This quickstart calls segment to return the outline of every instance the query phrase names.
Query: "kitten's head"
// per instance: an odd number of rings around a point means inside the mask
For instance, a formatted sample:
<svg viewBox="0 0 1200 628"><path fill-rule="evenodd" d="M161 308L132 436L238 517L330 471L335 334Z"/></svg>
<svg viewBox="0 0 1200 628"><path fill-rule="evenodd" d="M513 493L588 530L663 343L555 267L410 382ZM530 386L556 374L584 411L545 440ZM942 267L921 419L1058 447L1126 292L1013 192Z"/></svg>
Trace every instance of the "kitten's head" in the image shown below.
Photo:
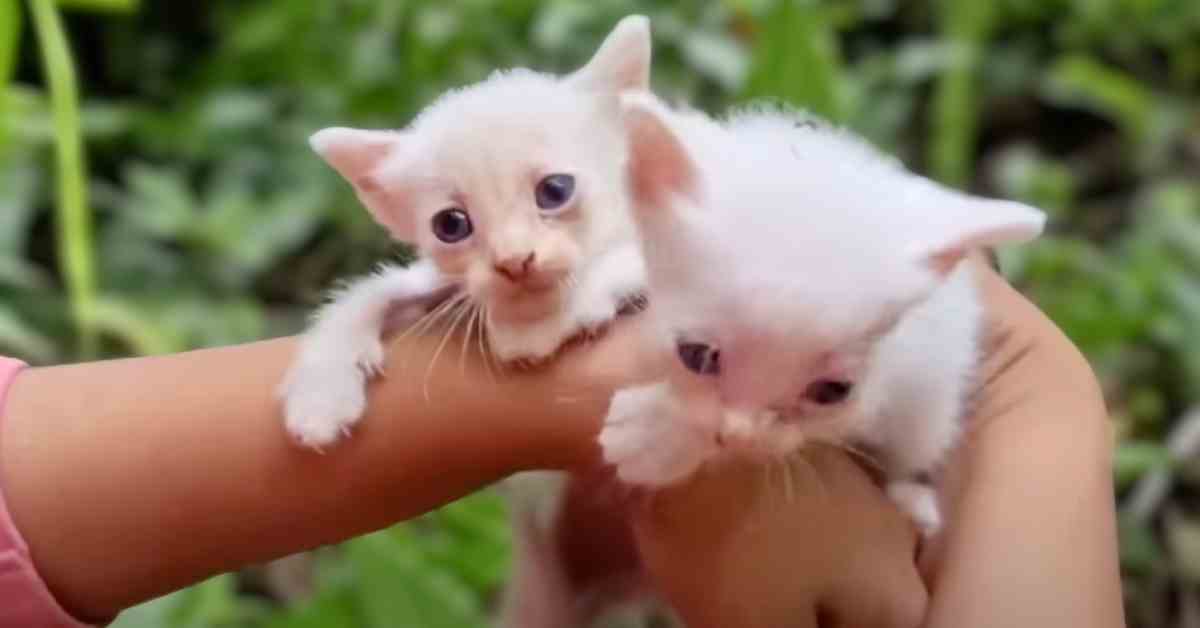
<svg viewBox="0 0 1200 628"><path fill-rule="evenodd" d="M721 125L694 115L681 118L649 97L631 96L624 100L634 221L640 230L650 293L678 354L676 382L716 403L713 417L727 441L759 451L781 453L795 449L805 438L840 434L856 413L856 385L870 374L872 350L909 310L939 287L971 248L1028 240L1041 232L1044 214L1020 203L967 196L908 172L846 132L777 112L747 112Z"/></svg>
<svg viewBox="0 0 1200 628"><path fill-rule="evenodd" d="M352 184L360 200L397 240L413 243L448 276L460 279L475 301L489 304L494 319L534 321L552 312L578 266L611 241L628 235L624 171L625 146L620 121L619 95L626 90L647 90L650 64L649 24L643 16L622 19L584 68L562 77L521 69L497 72L481 83L447 93L424 110L407 129L396 131L329 128L312 135L311 146Z"/></svg>

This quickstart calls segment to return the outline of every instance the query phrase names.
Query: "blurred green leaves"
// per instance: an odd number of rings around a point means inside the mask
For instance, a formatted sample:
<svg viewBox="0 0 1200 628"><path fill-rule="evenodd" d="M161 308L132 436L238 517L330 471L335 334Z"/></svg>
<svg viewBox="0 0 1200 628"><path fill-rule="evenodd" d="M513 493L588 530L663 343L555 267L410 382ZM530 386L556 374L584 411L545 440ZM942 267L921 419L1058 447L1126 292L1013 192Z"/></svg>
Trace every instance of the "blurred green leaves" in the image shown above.
<svg viewBox="0 0 1200 628"><path fill-rule="evenodd" d="M844 116L842 85L840 78L841 66L839 45L832 24L831 7L815 0L778 0L760 20L750 74L743 97L750 99L777 99L811 111L834 121L841 122Z"/></svg>
<svg viewBox="0 0 1200 628"><path fill-rule="evenodd" d="M243 594L234 575L228 574L140 606L122 614L112 628L392 628L396 627L463 628L490 626L490 597L500 584L508 559L507 526L499 497L487 492L459 501L437 513L318 552L314 575L317 590L311 599L300 600L284 608L274 608L262 599Z"/></svg>

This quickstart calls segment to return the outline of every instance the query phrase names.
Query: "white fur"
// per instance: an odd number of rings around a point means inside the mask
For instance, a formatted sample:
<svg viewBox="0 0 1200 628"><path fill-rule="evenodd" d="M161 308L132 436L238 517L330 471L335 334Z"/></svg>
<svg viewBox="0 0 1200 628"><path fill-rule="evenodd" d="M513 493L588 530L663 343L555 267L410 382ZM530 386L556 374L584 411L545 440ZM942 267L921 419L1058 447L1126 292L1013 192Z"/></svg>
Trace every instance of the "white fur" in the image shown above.
<svg viewBox="0 0 1200 628"><path fill-rule="evenodd" d="M376 274L350 285L321 310L300 345L297 355L280 388L284 404L285 423L289 432L303 444L318 447L331 443L347 431L361 416L366 407L365 387L367 380L383 371L384 354L380 334L390 314L398 308L421 307L426 299L446 283L431 262L421 261L406 269L383 266Z"/></svg>
<svg viewBox="0 0 1200 628"><path fill-rule="evenodd" d="M621 302L644 291L644 269L628 212L625 179L625 141L618 100L622 91L648 89L650 58L649 23L643 16L622 19L586 66L565 78L521 69L497 72L481 83L447 93L428 107L404 131L328 128L311 136L310 145L352 185L359 199L394 238L414 244L424 260L409 269L388 269L351 287L323 309L302 340L299 353L281 388L288 431L300 442L319 449L348 432L364 412L366 381L383 370L382 334L390 313L400 307L427 306L446 284L457 284L473 307L481 307L490 352L502 361L536 361L553 355L565 341L580 333L596 333L613 319ZM514 479L512 507L515 575L500 622L512 628L569 628L581 613L565 578L553 531L561 474L540 474ZM570 203L552 215L538 211L533 188L544 176L560 173L574 175L577 187ZM443 243L431 233L431 217L450 206L466 211L475 227L471 236L457 243ZM530 283L517 284L497 269L533 254Z"/></svg>
<svg viewBox="0 0 1200 628"><path fill-rule="evenodd" d="M449 282L459 284L474 305L487 308L483 323L492 353L503 362L549 358L570 336L599 330L613 318L622 299L643 291L644 271L628 214L623 171L625 149L618 100L621 90L646 88L649 64L648 22L637 15L621 22L586 67L564 78L521 69L495 73L484 82L446 94L421 113L409 128L401 131L330 128L315 133L309 142L352 186L376 219L398 238L415 243L425 259L410 269L391 268L353 285L324 308L302 340L300 351L281 388L288 431L299 441L318 448L332 443L351 428L365 410L365 382L383 369L380 338L387 315L398 302L420 301ZM566 208L552 216L541 215L533 201L532 187L545 175L562 172L576 176L576 192ZM461 243L447 244L434 237L429 226L433 214L448 207L460 207L470 215L475 232ZM548 288L528 294L499 275L493 267L510 256L536 254L535 268Z"/></svg>
<svg viewBox="0 0 1200 628"><path fill-rule="evenodd" d="M746 111L721 124L695 113L675 114L649 96L628 96L625 106L630 143L630 178L653 306L672 342L680 338L719 348L721 369L718 375L698 375L679 367L670 384L644 389L655 394L619 393L600 439L606 459L616 464L621 478L658 487L680 479L680 465L645 461L660 454L653 440L670 443L671 459L711 458L724 450L759 456L784 456L812 439L846 445L869 444L878 452L893 484L888 493L929 534L940 525L934 493L911 480L935 469L956 437L977 358L982 315L970 267L956 264L973 247L1029 240L1041 231L1044 218L1037 210L1015 203L970 197L912 174L847 132L796 115L770 110ZM804 397L808 384L825 379L854 382L853 394L839 404L821 405ZM675 451L679 442L696 443L694 456ZM666 423L689 434L687 438L667 435ZM695 438L696 429L707 430L708 438ZM687 413L668 411L686 405Z"/></svg>

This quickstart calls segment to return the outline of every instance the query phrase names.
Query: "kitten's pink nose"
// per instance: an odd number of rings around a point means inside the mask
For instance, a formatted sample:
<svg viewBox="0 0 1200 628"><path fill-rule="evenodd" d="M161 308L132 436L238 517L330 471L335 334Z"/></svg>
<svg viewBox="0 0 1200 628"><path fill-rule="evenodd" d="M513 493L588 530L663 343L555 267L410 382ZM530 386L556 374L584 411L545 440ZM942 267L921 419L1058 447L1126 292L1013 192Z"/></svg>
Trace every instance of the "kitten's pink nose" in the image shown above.
<svg viewBox="0 0 1200 628"><path fill-rule="evenodd" d="M536 257L534 251L524 255L514 255L498 260L494 264L494 270L498 273L514 283L519 283L529 276L532 269Z"/></svg>

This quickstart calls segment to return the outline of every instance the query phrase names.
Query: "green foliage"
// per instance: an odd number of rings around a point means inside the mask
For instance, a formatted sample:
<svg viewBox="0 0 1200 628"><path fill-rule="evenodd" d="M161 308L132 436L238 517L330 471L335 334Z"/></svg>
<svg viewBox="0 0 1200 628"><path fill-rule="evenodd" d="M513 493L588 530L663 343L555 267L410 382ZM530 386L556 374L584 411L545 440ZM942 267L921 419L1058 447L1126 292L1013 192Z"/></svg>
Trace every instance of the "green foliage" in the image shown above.
<svg viewBox="0 0 1200 628"><path fill-rule="evenodd" d="M0 0L0 350L42 364L98 356L170 352L293 332L330 282L407 251L388 241L334 174L310 154L306 135L325 125L400 126L442 90L480 79L497 66L528 65L559 72L579 65L618 18L633 11L649 14L655 27L655 89L713 110L760 97L808 107L855 128L920 171L976 192L1028 200L1052 213L1050 234L1032 246L1004 253L1009 273L1087 354L1105 386L1120 444L1115 463L1127 605L1131 626L1184 626L1181 608L1195 608L1200 567L1200 515L1195 509L1200 467L1173 443L1187 440L1185 414L1200 397L1200 125L1200 4L1192 0L725 0L721 2L518 0L305 3L281 0L180 3L121 0ZM116 626L483 626L506 568L507 530L497 498L483 493L419 520L314 553L309 594L258 583L251 573L227 575L129 611ZM85 20L67 11L65 36L56 7L99 12ZM1161 498L1144 499L1154 478L1167 479Z"/></svg>

